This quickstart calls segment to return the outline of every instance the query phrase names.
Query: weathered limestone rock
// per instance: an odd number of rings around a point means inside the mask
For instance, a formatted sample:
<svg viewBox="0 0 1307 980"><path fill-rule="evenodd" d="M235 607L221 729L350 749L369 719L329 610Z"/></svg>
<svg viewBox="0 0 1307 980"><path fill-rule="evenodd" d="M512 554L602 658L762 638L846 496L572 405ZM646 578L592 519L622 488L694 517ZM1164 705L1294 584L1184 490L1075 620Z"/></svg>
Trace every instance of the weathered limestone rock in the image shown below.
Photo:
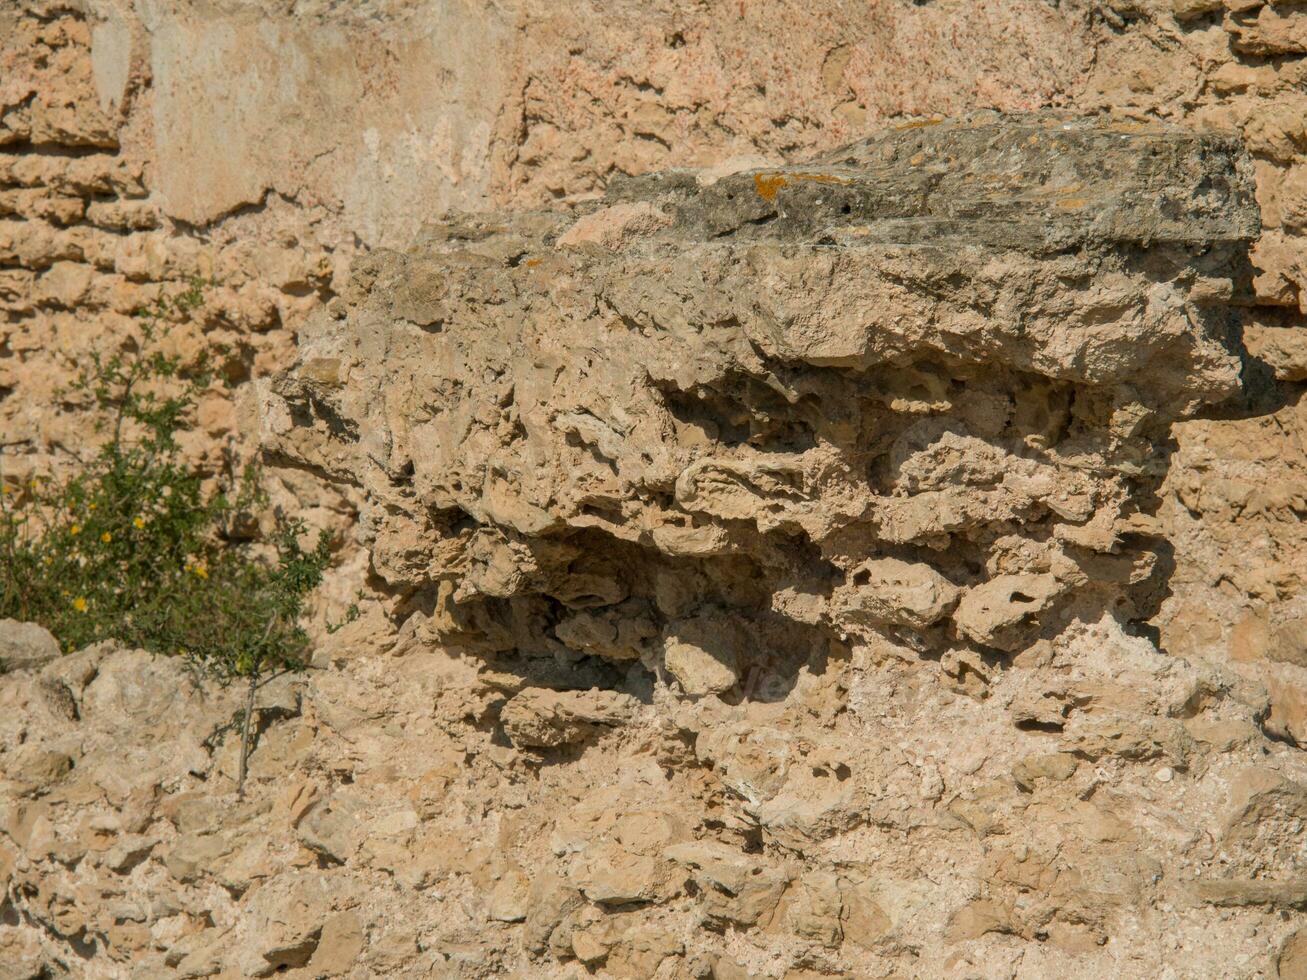
<svg viewBox="0 0 1307 980"><path fill-rule="evenodd" d="M638 705L634 698L618 692L600 690L563 692L540 689L528 689L516 695L505 705L500 714L501 721L511 740L518 746L533 748L552 748L581 741L603 728L619 726L632 718Z"/></svg>
<svg viewBox="0 0 1307 980"><path fill-rule="evenodd" d="M1300 931L1291 935L1284 943L1278 954L1277 966L1280 980L1302 980L1307 977L1307 933Z"/></svg>
<svg viewBox="0 0 1307 980"><path fill-rule="evenodd" d="M361 485L375 571L402 596L420 636L496 655L663 666L690 695L727 691L752 667L785 672L854 636L893 635L921 647L1017 650L1108 609L1127 619L1148 617L1164 593L1167 563L1146 515L1164 473L1169 423L1241 390L1227 297L1258 227L1248 167L1233 141L1167 128L1036 117L986 118L886 132L802 166L710 177L679 170L615 184L606 199L572 210L469 219L436 227L410 253L376 253L360 265L350 295L302 335L298 369L278 378L266 403L265 435L272 454Z"/></svg>
<svg viewBox="0 0 1307 980"><path fill-rule="evenodd" d="M59 657L60 651L58 643L50 633L39 625L11 620L0 620L0 669L5 670L39 667Z"/></svg>
<svg viewBox="0 0 1307 980"><path fill-rule="evenodd" d="M520 870L510 869L496 884L488 899L487 908L488 917L495 921L512 923L525 921L529 910L529 893L530 881Z"/></svg>
<svg viewBox="0 0 1307 980"><path fill-rule="evenodd" d="M1001 575L971 589L960 604L955 617L957 628L962 635L978 643L1001 648L1018 649L1025 644L1019 626L1035 621L1067 587L1051 573L1033 574Z"/></svg>
<svg viewBox="0 0 1307 980"><path fill-rule="evenodd" d="M845 584L834 590L832 601L837 610L836 615L842 624L855 624L861 619L876 625L896 624L921 629L931 626L948 614L957 603L960 590L928 565L909 563L893 558L872 558L853 569Z"/></svg>
<svg viewBox="0 0 1307 980"><path fill-rule="evenodd" d="M905 499L961 486L941 515L982 525L919 545L920 505L877 530L889 547L851 548L828 579L693 557L621 590L612 584L663 546L645 545L594 575L586 563L541 594L488 544L433 549L428 521L451 517L373 495L366 532L383 525L395 615L410 625L396 659L364 657L378 622L360 621L327 642L352 660L311 674L305 719L279 718L261 735L249 795L278 807L261 817L231 808L229 701L191 698L168 663L125 652L83 654L0 677L0 975L213 976L270 968L257 945L305 975L574 977L580 970L641 977L994 976L1302 976L1307 954L1300 848L1307 712L1299 630L1306 583L1307 379L1307 60L1298 55L1306 7L1293 0L1153 0L684 4L436 3L432 0L16 3L0 11L0 417L11 494L91 429L57 394L78 359L130 336L133 310L198 275L215 280L197 326L172 339L187 358L213 343L224 379L200 406L204 457L250 432L249 381L288 364L302 317L344 291L347 261L359 242L399 243L447 203L479 209L594 193L613 177L682 165L767 166L849 140L880 120L919 119L969 106L1061 105L1242 132L1252 158L1263 227L1250 282L1205 275L1186 287L1189 301L1242 309L1249 400L1166 430L1160 416L1134 435L1164 448L1124 481L1146 502L1128 521L1049 522L1020 509L984 520L1012 486L1049 473L985 448L1019 399L983 354L963 396L929 372L881 371L886 415L945 420L883 465ZM544 754L504 743L504 697L532 687L623 687L651 706L575 752ZM628 257L679 226L661 203L621 193L567 217L553 249ZM679 836L644 851L619 822L636 795L628 785L602 798L614 819L587 835L554 834L579 800L655 758L663 808L685 819ZM667 703L695 685L668 647L693 622L726 628L737 680L724 690ZM364 463L338 494L303 466L275 471L288 506L346 531L361 484L388 489ZM711 397L697 403L708 464L686 463L685 500L723 499L720 440L742 431ZM1059 622L1126 598L1123 616L1147 615L1169 574L1169 597L1155 624L1168 657L1107 621L1087 633ZM295 914L283 886L305 872L345 876L352 909ZM861 350L817 304L784 338L803 356ZM522 676L513 685L469 681L482 661L432 648L432 629L483 654L512 649ZM1101 329L1113 297L1071 282L1060 327ZM350 382L351 362L327 354L298 368L326 391ZM444 301L425 285L395 301L395 315L430 324ZM373 368L370 394L391 403L401 446L412 399ZM751 480L785 482L787 459L728 461ZM483 594L453 596L465 573L445 556L482 562ZM452 377L470 391L496 382L480 354ZM1148 492L1172 436L1178 445L1159 508ZM790 670L824 638L859 648ZM515 291L486 343L514 340ZM547 332L560 320L535 287L525 294ZM562 458L534 424L528 441L552 467ZM652 895L635 906L590 901L575 882L597 895ZM562 360L591 346L580 331L557 346ZM499 858L531 877L526 903ZM784 429L797 409L762 405ZM1075 401L1114 390L1076 383ZM813 363L794 372L868 372ZM168 873L190 849L185 883ZM693 521L736 527L702 509ZM961 285L934 281L943 303Z"/></svg>
<svg viewBox="0 0 1307 980"><path fill-rule="evenodd" d="M351 796L340 794L320 801L308 810L297 826L298 837L301 843L329 863L343 864L354 851L356 846L354 838L357 821L354 815L359 808L359 803Z"/></svg>
<svg viewBox="0 0 1307 980"><path fill-rule="evenodd" d="M675 622L667 629L663 645L665 667L687 694L694 696L726 692L735 686L739 679L742 655L747 656L747 640L728 617L707 615Z"/></svg>
<svg viewBox="0 0 1307 980"><path fill-rule="evenodd" d="M0 781L0 863L14 916L0 924L0 963L36 977L45 963L113 977L128 968L161 975L572 976L581 966L614 976L697 976L728 957L770 965L758 977L810 976L947 975L960 955L988 977L1017 947L1047 975L1060 963L1076 975L1150 976L1158 944L1178 940L1205 978L1291 965L1307 905L1300 863L1307 755L1259 731L1268 695L1228 670L1165 656L1106 616L1096 625L1075 624L990 673L985 700L952 693L946 669L900 645L898 657L831 662L776 692L746 683L722 697L677 698L676 681L661 688L639 665L626 662L628 688L653 692L649 703L579 751L544 754L505 743L506 724L462 710L473 677L504 719L507 675L478 668L478 658L417 649L399 658L359 658L300 680L301 715L275 712L262 732L244 802L218 768L240 692L176 703L181 672L134 651L99 648L0 679L0 773L47 753L77 762L27 795ZM588 712L641 699L603 689L576 693ZM205 766L149 765L145 746L162 761L198 748ZM56 677L77 710L70 716L45 704ZM570 699L528 684L509 703L533 691L545 705ZM127 776L113 749L126 750L138 777ZM1028 725L1039 702L1058 706ZM303 752L272 751L305 741Z"/></svg>
<svg viewBox="0 0 1307 980"><path fill-rule="evenodd" d="M252 900L247 924L242 965L246 976L267 976L307 964L317 948L335 897L335 879L311 873L289 874L259 891Z"/></svg>

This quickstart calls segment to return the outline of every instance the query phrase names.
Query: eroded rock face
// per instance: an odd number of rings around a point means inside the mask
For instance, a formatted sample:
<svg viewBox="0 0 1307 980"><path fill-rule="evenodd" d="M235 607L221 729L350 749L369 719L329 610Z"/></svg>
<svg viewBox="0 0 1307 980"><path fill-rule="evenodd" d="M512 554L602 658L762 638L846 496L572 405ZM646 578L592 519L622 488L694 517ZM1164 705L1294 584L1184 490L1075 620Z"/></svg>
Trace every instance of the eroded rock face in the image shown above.
<svg viewBox="0 0 1307 980"><path fill-rule="evenodd" d="M410 253L377 253L360 265L350 295L302 337L298 367L275 383L264 420L270 452L362 485L374 569L397 595L418 636L481 651L625 669L636 659L696 695L727 690L750 668L781 670L871 637L892 636L921 650L1015 652L1079 619L1148 617L1166 591L1167 551L1149 514L1167 463L1169 424L1240 390L1240 366L1226 303L1241 282L1246 244L1258 231L1248 166L1230 140L1158 127L1116 126L1044 116L990 117L886 132L804 166L708 178L680 170L618 184L605 199L573 210L472 218L434 228Z"/></svg>
<svg viewBox="0 0 1307 980"><path fill-rule="evenodd" d="M922 976L964 975L1156 978L1159 951L1182 951L1198 978L1292 976L1304 929L1301 824L1307 817L1307 755L1259 731L1267 693L1227 669L1165 656L1106 617L1035 646L983 681L984 700L966 669L865 647L821 672L806 669L782 699L654 698L648 706L619 691L512 690L511 677L434 647L399 657L361 657L264 688L246 800L235 798L237 691L198 690L179 663L105 645L0 676L0 975L19 977L523 977L574 980L582 968L609 980Z"/></svg>

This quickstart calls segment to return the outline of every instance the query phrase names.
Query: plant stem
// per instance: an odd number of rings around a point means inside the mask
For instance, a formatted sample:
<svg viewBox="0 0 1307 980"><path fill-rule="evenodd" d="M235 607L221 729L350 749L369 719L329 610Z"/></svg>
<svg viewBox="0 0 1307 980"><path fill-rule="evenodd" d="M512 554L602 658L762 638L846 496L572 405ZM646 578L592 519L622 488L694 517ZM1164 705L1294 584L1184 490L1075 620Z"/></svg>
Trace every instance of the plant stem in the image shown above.
<svg viewBox="0 0 1307 980"><path fill-rule="evenodd" d="M247 764L250 747L251 723L258 683L258 673L251 673L249 680L241 730L241 744L239 761L237 794L239 799L244 800L244 789L247 773Z"/></svg>

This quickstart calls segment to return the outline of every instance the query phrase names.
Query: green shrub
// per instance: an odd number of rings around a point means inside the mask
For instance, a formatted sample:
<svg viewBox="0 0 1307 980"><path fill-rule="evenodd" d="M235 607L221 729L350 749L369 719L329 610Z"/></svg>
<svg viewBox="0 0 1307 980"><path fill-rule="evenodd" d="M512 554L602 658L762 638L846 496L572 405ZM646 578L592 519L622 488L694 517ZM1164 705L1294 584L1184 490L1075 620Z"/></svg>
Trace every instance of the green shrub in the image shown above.
<svg viewBox="0 0 1307 980"><path fill-rule="evenodd" d="M305 667L309 640L300 623L306 596L318 585L330 558L325 533L309 548L302 547L303 525L280 514L274 515L275 534L262 546L238 539L268 505L251 471L242 475L231 492L206 492L206 478L183 460L177 437L190 428L197 396L209 382L204 373L183 373L178 361L161 353L158 341L167 325L187 316L200 299L196 289L141 316L140 342L129 352L94 358L73 387L93 399L105 421L103 447L66 477L34 480L24 487L0 487L0 617L37 622L49 629L66 651L111 638L161 655L182 656L219 683L247 682L248 694L242 725L241 790L254 693L271 676Z"/></svg>

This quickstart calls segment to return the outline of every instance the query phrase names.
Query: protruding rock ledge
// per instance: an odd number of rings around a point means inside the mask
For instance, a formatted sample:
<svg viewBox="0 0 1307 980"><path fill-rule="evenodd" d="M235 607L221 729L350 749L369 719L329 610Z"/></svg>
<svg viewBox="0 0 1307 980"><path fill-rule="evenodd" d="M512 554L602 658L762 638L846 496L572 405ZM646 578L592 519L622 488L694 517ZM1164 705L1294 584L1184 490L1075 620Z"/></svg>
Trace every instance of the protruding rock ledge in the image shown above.
<svg viewBox="0 0 1307 980"><path fill-rule="evenodd" d="M553 658L590 671L636 659L661 673L669 645L678 653L670 676L702 693L745 687L754 668L785 673L854 639L890 635L924 649L1018 650L1080 616L1148 617L1166 588L1167 547L1152 536L1151 499L1166 468L1170 422L1239 391L1240 365L1226 303L1258 225L1247 164L1230 140L1166 128L1132 129L1039 116L954 123L884 133L811 165L704 180L685 171L626 181L605 200L574 209L443 223L407 254L375 254L359 265L351 294L302 337L299 366L276 382L265 419L269 452L362 485L375 570L401 597L396 614L415 617L419 635L492 653ZM685 651L687 623L696 626L693 659Z"/></svg>
<svg viewBox="0 0 1307 980"><path fill-rule="evenodd" d="M1000 246L1053 251L1093 243L1180 243L1198 245L1251 240L1259 234L1259 215L1252 198L1252 176L1238 140L1170 127L1035 115L1017 118L982 115L968 119L904 126L836 150L808 165L740 172L706 184L692 171L669 172L618 183L610 198L644 200L655 196L672 219L645 232L644 241L755 240L829 246L871 244Z"/></svg>

